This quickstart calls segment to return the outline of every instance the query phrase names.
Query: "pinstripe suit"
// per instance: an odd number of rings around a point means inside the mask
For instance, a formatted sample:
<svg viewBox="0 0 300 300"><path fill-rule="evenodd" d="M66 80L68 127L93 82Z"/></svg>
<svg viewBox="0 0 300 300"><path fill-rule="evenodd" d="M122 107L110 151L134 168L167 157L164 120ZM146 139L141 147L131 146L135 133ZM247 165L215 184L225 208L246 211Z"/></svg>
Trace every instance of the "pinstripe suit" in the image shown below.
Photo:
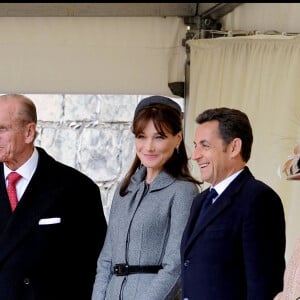
<svg viewBox="0 0 300 300"><path fill-rule="evenodd" d="M272 300L277 293L282 290L285 265L284 255L285 249L285 227L284 212L281 200L273 190L262 182L255 179L247 167L231 182L203 218L201 226L193 231L193 226L198 215L199 208L209 190L202 191L194 200L189 219L183 235L181 246L181 257L183 298L191 300Z"/></svg>

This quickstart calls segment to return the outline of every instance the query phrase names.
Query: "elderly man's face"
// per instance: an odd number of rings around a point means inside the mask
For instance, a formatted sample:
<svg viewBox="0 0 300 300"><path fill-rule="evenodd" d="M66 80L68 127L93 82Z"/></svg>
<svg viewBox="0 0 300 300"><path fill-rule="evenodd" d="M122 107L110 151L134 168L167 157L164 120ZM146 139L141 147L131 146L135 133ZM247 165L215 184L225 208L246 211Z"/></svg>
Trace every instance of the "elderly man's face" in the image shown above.
<svg viewBox="0 0 300 300"><path fill-rule="evenodd" d="M10 169L15 170L27 160L29 155L31 155L32 151L32 146L29 145L32 141L31 135L31 131L35 125L32 123L27 124L23 124L16 118L18 109L20 104L14 101L0 101L0 162L4 162Z"/></svg>

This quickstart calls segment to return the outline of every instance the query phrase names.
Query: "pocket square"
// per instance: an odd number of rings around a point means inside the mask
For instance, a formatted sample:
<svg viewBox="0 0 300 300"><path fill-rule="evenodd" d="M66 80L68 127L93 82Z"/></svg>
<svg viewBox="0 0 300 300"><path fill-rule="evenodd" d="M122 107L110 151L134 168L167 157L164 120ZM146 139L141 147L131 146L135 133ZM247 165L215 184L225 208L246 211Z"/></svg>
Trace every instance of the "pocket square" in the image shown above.
<svg viewBox="0 0 300 300"><path fill-rule="evenodd" d="M55 218L48 218L40 219L38 224L40 225L44 225L55 224L61 223L61 218L57 217L53 217Z"/></svg>

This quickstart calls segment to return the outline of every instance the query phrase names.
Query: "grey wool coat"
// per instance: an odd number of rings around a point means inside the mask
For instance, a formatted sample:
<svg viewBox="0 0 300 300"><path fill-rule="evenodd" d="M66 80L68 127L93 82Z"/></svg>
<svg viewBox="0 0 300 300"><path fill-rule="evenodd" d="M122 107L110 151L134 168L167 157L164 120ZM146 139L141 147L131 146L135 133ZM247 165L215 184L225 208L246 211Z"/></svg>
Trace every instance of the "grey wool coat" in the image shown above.
<svg viewBox="0 0 300 300"><path fill-rule="evenodd" d="M128 188L128 192L123 198L119 194L119 189L117 189L112 202L108 229L105 241L97 263L97 273L93 290L92 300L115 300L119 299L130 300L153 300L174 299L174 295L180 290L180 245L182 236L189 214L192 201L198 192L198 187L194 183L178 180L164 172L158 174L147 190L144 179L147 171L143 166L134 175ZM145 273L133 274L126 276L117 276L112 273L114 264L127 263L131 265L162 265L162 269L156 274Z"/></svg>

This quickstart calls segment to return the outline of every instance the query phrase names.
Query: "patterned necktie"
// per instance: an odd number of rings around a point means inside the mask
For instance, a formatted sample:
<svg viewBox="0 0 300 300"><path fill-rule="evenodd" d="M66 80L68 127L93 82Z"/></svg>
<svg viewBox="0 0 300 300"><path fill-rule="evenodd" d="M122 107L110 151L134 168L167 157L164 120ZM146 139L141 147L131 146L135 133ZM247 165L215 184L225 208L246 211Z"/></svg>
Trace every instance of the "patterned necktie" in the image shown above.
<svg viewBox="0 0 300 300"><path fill-rule="evenodd" d="M203 204L201 208L200 213L198 218L202 218L205 213L207 210L212 204L212 200L217 197L218 194L214 188L211 188L211 189L208 194L204 200Z"/></svg>
<svg viewBox="0 0 300 300"><path fill-rule="evenodd" d="M212 205L212 200L218 196L218 194L214 188L211 188L211 189L204 200L201 208L194 228L196 229L201 224L201 220L210 206Z"/></svg>
<svg viewBox="0 0 300 300"><path fill-rule="evenodd" d="M18 203L17 195L16 190L16 184L18 181L22 176L16 172L12 172L7 176L8 182L7 191L10 202L11 208L13 212Z"/></svg>

